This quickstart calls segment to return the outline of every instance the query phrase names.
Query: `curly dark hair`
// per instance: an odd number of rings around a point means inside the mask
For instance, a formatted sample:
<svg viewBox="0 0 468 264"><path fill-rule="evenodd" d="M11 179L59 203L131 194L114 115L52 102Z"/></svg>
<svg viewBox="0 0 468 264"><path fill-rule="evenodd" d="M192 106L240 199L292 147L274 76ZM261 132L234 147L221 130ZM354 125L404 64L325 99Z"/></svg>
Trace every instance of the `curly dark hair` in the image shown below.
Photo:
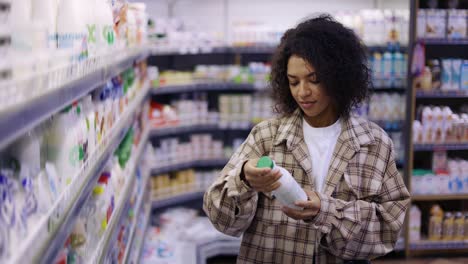
<svg viewBox="0 0 468 264"><path fill-rule="evenodd" d="M371 84L369 75L370 71L367 65L367 51L353 31L343 26L328 15L321 15L315 18L309 19L301 23L296 27L286 31L272 59L272 69L270 82L275 103L275 111L280 114L289 115L299 107L290 92L287 74L287 66L289 58L293 55L299 56L315 67L318 81L323 84L327 93L333 100L341 117L348 118L352 109L367 98L368 90Z"/></svg>

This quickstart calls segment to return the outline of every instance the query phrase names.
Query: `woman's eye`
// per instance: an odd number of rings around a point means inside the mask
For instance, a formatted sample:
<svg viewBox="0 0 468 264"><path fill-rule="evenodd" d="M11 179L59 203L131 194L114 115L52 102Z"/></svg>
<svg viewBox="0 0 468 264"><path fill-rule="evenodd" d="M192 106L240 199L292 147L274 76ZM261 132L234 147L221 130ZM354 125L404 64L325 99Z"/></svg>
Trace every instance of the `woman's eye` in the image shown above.
<svg viewBox="0 0 468 264"><path fill-rule="evenodd" d="M297 82L290 82L290 86L296 86L300 83Z"/></svg>
<svg viewBox="0 0 468 264"><path fill-rule="evenodd" d="M308 81L312 84L318 84L321 83L317 80L310 80Z"/></svg>

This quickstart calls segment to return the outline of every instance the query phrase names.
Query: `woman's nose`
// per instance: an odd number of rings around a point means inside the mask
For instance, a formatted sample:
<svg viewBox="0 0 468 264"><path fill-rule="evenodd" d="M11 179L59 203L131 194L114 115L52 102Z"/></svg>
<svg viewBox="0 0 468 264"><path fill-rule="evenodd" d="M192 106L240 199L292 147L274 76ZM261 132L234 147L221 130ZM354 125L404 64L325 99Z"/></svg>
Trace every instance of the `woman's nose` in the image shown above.
<svg viewBox="0 0 468 264"><path fill-rule="evenodd" d="M310 95L312 91L311 90L309 86L308 86L306 82L301 82L300 84L299 91L298 95L301 97L306 97Z"/></svg>

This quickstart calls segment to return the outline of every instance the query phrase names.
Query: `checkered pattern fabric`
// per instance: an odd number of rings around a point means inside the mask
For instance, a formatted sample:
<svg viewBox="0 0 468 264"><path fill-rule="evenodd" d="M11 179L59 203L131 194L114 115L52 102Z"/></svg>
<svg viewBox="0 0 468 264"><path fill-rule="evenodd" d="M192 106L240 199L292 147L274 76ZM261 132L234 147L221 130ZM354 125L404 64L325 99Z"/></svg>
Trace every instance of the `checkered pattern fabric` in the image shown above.
<svg viewBox="0 0 468 264"><path fill-rule="evenodd" d="M321 201L321 210L316 217L307 222L291 219L282 212L280 203L268 193L257 193L246 185L240 178L241 167L246 160L268 155L279 165L290 171L303 188L313 189L314 181L309 153L303 137L302 122L302 114L299 110L290 116L265 121L255 126L246 140L234 154L217 179L206 192L204 198L204 210L215 227L223 233L234 236L243 236L242 243L238 258L238 263L313 263L314 255L316 263L343 263L343 260L358 259L372 259L392 251L402 227L410 196L402 178L397 169L394 158L392 141L380 127L366 120L353 117L343 121L342 130L335 148L324 187L324 192L319 194Z"/></svg>

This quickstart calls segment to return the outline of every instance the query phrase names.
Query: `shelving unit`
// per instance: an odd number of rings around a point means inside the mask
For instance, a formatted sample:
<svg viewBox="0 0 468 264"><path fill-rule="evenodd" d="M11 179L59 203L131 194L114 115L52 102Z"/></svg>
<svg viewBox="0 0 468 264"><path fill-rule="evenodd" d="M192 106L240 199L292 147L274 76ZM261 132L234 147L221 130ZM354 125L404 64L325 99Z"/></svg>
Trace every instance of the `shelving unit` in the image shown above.
<svg viewBox="0 0 468 264"><path fill-rule="evenodd" d="M204 192L205 191L196 191L194 192L190 192L176 195L158 199L152 201L152 209L162 208L168 206L175 205L194 200L203 198Z"/></svg>
<svg viewBox="0 0 468 264"><path fill-rule="evenodd" d="M125 174L130 176L125 185L123 194L119 198L117 202L113 213L109 222L106 230L103 235L96 251L92 256L90 263L103 263L107 252L108 252L111 245L116 240L118 232L118 227L121 226L122 221L124 218L123 212L128 212L129 208L128 200L134 187L135 181L135 174L138 163L145 148L147 143L149 132L147 128L143 133L137 149L133 160L128 164L129 168ZM141 206L143 199L143 193L142 193L136 206ZM148 174L143 181L145 185L149 177Z"/></svg>
<svg viewBox="0 0 468 264"><path fill-rule="evenodd" d="M171 172L176 171L183 170L191 168L210 167L222 167L226 165L228 161L227 159L217 159L213 160L196 160L188 162L177 164L161 167L152 169L151 174L154 175L162 174Z"/></svg>
<svg viewBox="0 0 468 264"><path fill-rule="evenodd" d="M241 127L237 128L233 128L233 126L222 127L219 125L206 124L208 125L204 125L182 126L178 127L156 128L151 129L151 136L152 138L156 137L175 136L183 134L191 133L195 133L212 132L219 131L221 132L227 130L250 130L253 128L253 124L249 125L248 127L242 128Z"/></svg>
<svg viewBox="0 0 468 264"><path fill-rule="evenodd" d="M459 91L441 91L429 92L417 91L416 94L416 98L420 99L427 98L435 99L448 98L453 98L468 99L468 91L464 91L463 90Z"/></svg>
<svg viewBox="0 0 468 264"><path fill-rule="evenodd" d="M468 143L419 144L414 144L412 140L413 131L413 122L415 119L417 106L421 104L426 105L458 105L463 104L468 95L465 91L422 91L411 88L407 100L407 110L406 123L404 127L405 134L407 135L406 150L406 161L407 165L405 171L406 178L405 182L411 193L412 172L416 163L418 168L430 166L428 161L429 153L435 151L455 151L458 153L465 153L464 151L468 150ZM408 49L408 87L413 87L414 77L412 73L412 64L413 50L417 43L423 43L425 46L425 54L426 60L440 58L467 58L466 47L468 44L468 39L455 40L445 39L417 38L416 28L418 15L418 10L422 8L427 8L428 0L410 0L410 35ZM407 210L405 225L405 254L407 257L427 255L435 255L457 253L466 253L468 248L465 242L449 241L428 241L424 240L416 242L410 241L410 210ZM428 211L431 205L436 203L441 204L443 208L446 204L448 211L463 210L459 206L464 204L468 198L468 194L412 194L411 200L413 204L416 203L425 216L430 215ZM466 8L466 2L460 1L460 5ZM443 6L438 8L447 8L445 4L438 2ZM423 218L422 222L428 221L430 218Z"/></svg>
<svg viewBox="0 0 468 264"><path fill-rule="evenodd" d="M451 144L414 144L414 151L417 152L425 151L444 150L468 150L468 143L455 143Z"/></svg>
<svg viewBox="0 0 468 264"><path fill-rule="evenodd" d="M157 95L176 94L194 92L211 92L209 91L227 92L231 91L236 92L253 92L256 90L253 84L245 83L246 84L239 83L241 84L229 82L204 82L202 83L198 83L178 85L166 85L153 89L152 95Z"/></svg>
<svg viewBox="0 0 468 264"><path fill-rule="evenodd" d="M437 45L441 46L441 45L445 46L464 45L468 45L468 39L445 39L425 38L421 38L417 40L427 45Z"/></svg>
<svg viewBox="0 0 468 264"><path fill-rule="evenodd" d="M144 247L146 230L151 223L150 217L151 215L151 204L145 202L142 209L144 210L145 214L144 213L143 224L144 228L142 232L137 234L137 237L134 236L131 247L132 248L127 259L127 256L124 263L135 264L140 263L139 259L140 260L143 247Z"/></svg>
<svg viewBox="0 0 468 264"><path fill-rule="evenodd" d="M34 99L0 112L0 149L4 148L39 124L46 120L51 116L85 95L107 82L110 78L119 74L133 65L134 62L145 59L150 53L145 49L141 49L130 53L116 60L116 62L103 67L80 78L66 83L62 86L50 91L47 93Z"/></svg>
<svg viewBox="0 0 468 264"><path fill-rule="evenodd" d="M416 194L412 196L412 201L447 201L464 200L468 200L468 194L428 194L426 195Z"/></svg>
<svg viewBox="0 0 468 264"><path fill-rule="evenodd" d="M104 165L114 152L130 127L131 122L135 117L135 115L141 104L147 96L149 91L149 85L145 85L136 97L132 101L106 138L96 150L88 159L79 173L62 193L45 216L40 219L33 230L29 234L9 263L29 263L33 262L52 263L65 242L83 205L91 193L94 186Z"/></svg>

